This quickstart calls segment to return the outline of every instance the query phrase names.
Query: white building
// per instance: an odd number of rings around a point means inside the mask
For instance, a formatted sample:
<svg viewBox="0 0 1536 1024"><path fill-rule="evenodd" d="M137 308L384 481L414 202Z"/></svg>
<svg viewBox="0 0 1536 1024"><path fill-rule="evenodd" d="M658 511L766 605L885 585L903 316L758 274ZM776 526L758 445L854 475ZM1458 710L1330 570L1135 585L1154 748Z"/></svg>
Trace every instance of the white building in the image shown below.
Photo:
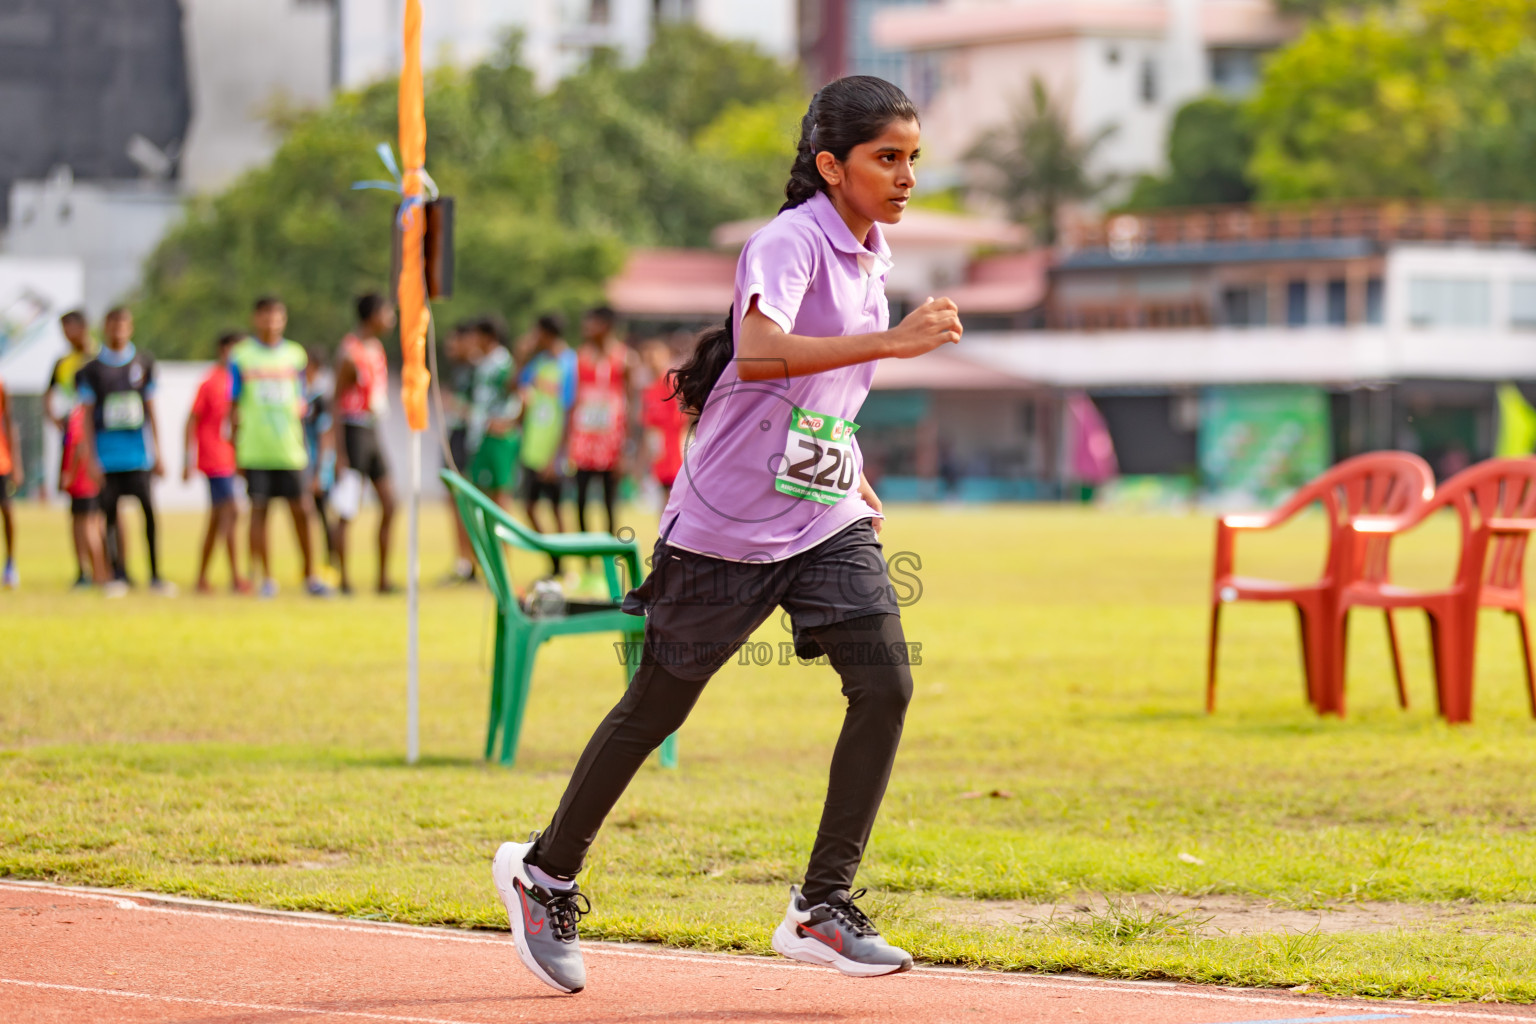
<svg viewBox="0 0 1536 1024"><path fill-rule="evenodd" d="M939 4L887 9L875 18L875 38L882 46L928 56L936 68L935 92L924 111L924 147L931 181L959 181L959 161L985 130L1007 121L1014 106L1025 99L1030 79L1038 76L1066 111L1074 133L1081 139L1114 128L1098 153L1096 172L1128 176L1162 170L1170 118L1182 104L1211 89L1241 94L1256 84L1261 56L1296 35L1298 23L1278 16L1267 0L949 0Z"/></svg>
<svg viewBox="0 0 1536 1024"><path fill-rule="evenodd" d="M797 45L795 0L566 0L434 0L423 5L423 59L429 66L441 62L471 65L494 52L509 31L522 34L522 54L543 89L550 87L585 61L595 47L607 47L619 51L627 61L639 61L649 44L656 20L693 21L717 36L750 42L766 53L787 60L793 59ZM347 88L363 85L394 72L399 67L402 0L336 0L340 6L339 82Z"/></svg>

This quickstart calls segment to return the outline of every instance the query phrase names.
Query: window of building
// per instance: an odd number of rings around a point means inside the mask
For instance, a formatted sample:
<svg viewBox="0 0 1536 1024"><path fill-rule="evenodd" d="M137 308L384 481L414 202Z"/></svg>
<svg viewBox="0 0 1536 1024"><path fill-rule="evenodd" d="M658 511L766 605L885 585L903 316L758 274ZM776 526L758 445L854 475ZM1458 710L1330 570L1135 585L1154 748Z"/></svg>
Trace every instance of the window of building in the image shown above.
<svg viewBox="0 0 1536 1024"><path fill-rule="evenodd" d="M1510 282L1510 327L1525 329L1536 329L1536 279L1515 279Z"/></svg>
<svg viewBox="0 0 1536 1024"><path fill-rule="evenodd" d="M1210 52L1209 70L1212 87L1217 91L1230 96L1238 97L1247 96L1256 88L1260 76L1261 52L1253 49L1239 48L1213 48Z"/></svg>
<svg viewBox="0 0 1536 1024"><path fill-rule="evenodd" d="M1478 278L1450 278L1416 277L1409 280L1409 320L1415 327L1487 327L1491 319L1491 286L1489 280Z"/></svg>
<svg viewBox="0 0 1536 1024"><path fill-rule="evenodd" d="M1378 325L1384 323L1384 284L1381 278L1369 278L1366 285L1366 300L1365 319L1366 323Z"/></svg>
<svg viewBox="0 0 1536 1024"><path fill-rule="evenodd" d="M1304 280L1291 280L1286 287L1286 321L1289 326L1304 326L1308 321L1308 283Z"/></svg>
<svg viewBox="0 0 1536 1024"><path fill-rule="evenodd" d="M1140 93L1142 101L1149 105L1156 103L1158 98L1159 86L1156 62L1150 57L1143 60L1140 77Z"/></svg>
<svg viewBox="0 0 1536 1024"><path fill-rule="evenodd" d="M1233 326L1261 326L1267 324L1267 288L1262 284L1231 286L1222 291L1222 318L1224 323Z"/></svg>
<svg viewBox="0 0 1536 1024"><path fill-rule="evenodd" d="M1347 323L1347 282L1343 279L1334 279L1327 282L1326 299L1326 322L1331 325L1342 326Z"/></svg>

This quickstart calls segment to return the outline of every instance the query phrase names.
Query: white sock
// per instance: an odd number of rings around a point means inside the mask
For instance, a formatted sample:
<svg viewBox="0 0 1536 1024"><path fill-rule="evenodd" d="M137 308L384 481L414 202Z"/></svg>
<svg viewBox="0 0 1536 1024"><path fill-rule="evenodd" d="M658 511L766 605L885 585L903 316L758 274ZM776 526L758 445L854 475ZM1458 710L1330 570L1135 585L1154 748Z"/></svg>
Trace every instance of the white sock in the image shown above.
<svg viewBox="0 0 1536 1024"><path fill-rule="evenodd" d="M535 865L525 862L530 877L538 884L552 891L565 891L576 887L575 879L562 879L551 875Z"/></svg>

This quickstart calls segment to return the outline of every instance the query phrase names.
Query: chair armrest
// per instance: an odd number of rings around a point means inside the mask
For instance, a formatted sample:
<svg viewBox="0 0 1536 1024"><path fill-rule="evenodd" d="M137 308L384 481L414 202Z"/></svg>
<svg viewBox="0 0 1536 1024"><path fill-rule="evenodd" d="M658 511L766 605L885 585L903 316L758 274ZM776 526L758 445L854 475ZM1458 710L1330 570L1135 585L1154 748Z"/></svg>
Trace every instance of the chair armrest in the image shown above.
<svg viewBox="0 0 1536 1024"><path fill-rule="evenodd" d="M1499 534L1523 534L1536 532L1536 519L1530 518L1490 518L1487 523L1488 528L1491 532Z"/></svg>

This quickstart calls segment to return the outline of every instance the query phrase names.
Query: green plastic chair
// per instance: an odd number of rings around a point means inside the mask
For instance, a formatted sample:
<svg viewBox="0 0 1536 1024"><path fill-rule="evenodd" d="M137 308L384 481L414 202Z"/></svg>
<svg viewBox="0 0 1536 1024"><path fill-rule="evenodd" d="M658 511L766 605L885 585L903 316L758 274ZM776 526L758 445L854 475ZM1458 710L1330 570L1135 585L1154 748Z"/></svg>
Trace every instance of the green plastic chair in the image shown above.
<svg viewBox="0 0 1536 1024"><path fill-rule="evenodd" d="M439 475L452 494L483 576L497 602L498 610L485 757L489 761L500 736L500 764L511 766L515 761L538 646L554 636L615 631L623 634L626 686L638 667L645 620L618 610L625 592L621 564L631 587L642 579L638 545L633 541L622 541L608 533L540 534L520 524L464 477L445 468ZM504 552L506 546L546 555L601 558L613 608L555 617L532 618L526 614L513 589ZM677 766L677 742L675 734L664 741L658 752L662 767Z"/></svg>

